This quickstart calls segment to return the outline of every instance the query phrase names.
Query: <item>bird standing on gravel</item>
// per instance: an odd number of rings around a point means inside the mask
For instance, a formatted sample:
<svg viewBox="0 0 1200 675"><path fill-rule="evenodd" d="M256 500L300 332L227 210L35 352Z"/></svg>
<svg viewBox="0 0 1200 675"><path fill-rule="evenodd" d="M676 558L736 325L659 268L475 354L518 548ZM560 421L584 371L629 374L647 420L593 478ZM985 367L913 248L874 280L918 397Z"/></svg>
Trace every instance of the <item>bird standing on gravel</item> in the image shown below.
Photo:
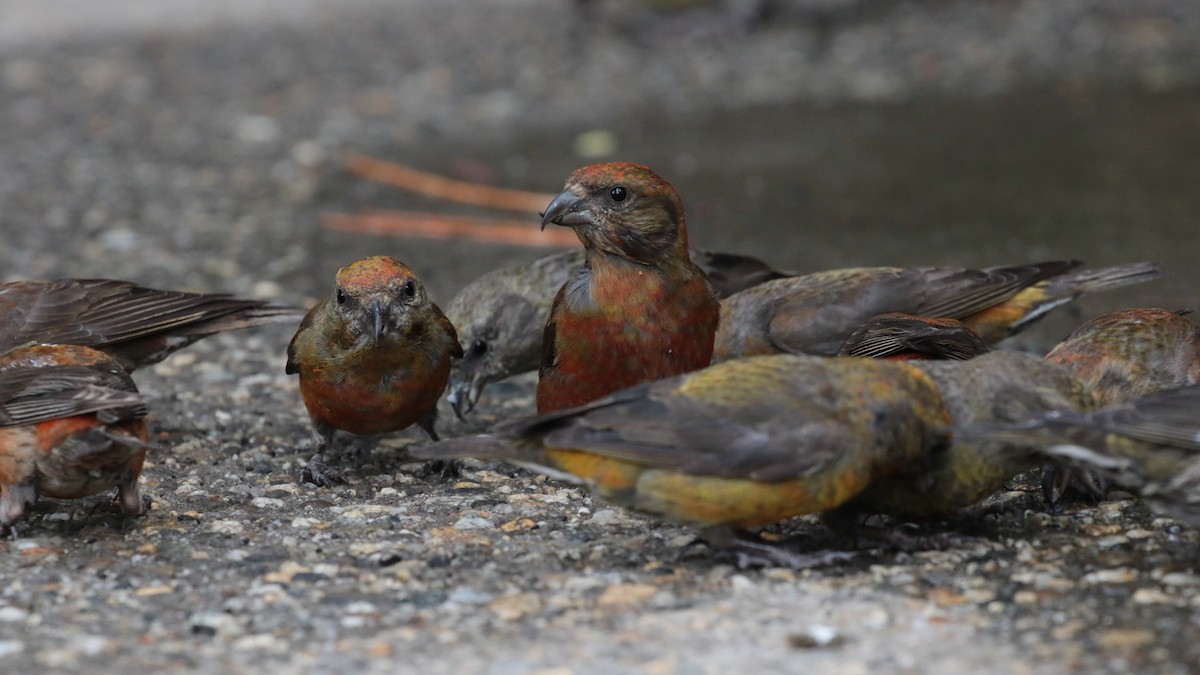
<svg viewBox="0 0 1200 675"><path fill-rule="evenodd" d="M313 434L316 450L301 478L326 487L342 480L340 475L326 465L323 455L336 428L356 434L374 434L397 431L418 423L435 441L436 404L447 386L452 359L464 355L452 324L426 294L423 284L405 264L386 255L359 259L338 271L333 292L308 312L288 347L286 373L299 373L301 395L314 427Z"/></svg>
<svg viewBox="0 0 1200 675"><path fill-rule="evenodd" d="M106 354L87 347L68 345L36 345L14 348L0 356L0 527L6 528L22 516L26 507L42 496L63 499L86 497L117 486L117 503L124 514L139 515L147 508L137 488L147 446L144 402L122 364Z"/></svg>
<svg viewBox="0 0 1200 675"><path fill-rule="evenodd" d="M689 258L687 233L682 202L672 186L644 166L627 163L590 165L574 172L544 213L542 225L554 224L573 228L585 248L586 264L557 292L546 327L537 390L537 409L542 413L581 405L623 388L702 368L710 363L719 314L718 302L705 275Z"/></svg>
<svg viewBox="0 0 1200 675"><path fill-rule="evenodd" d="M455 438L410 449L414 456L432 459L467 457L504 460L566 480L583 483L611 502L653 516L701 526L709 543L780 564L803 566L826 558L802 556L743 535L740 530L837 507L880 477L913 464L950 441L946 433L951 421L931 377L907 362L779 355L732 360L698 371L630 388L583 406L501 424L488 434Z"/></svg>
<svg viewBox="0 0 1200 675"><path fill-rule="evenodd" d="M636 511L702 526L708 541L784 564L812 562L738 536L736 532L804 513L825 512L829 524L856 527L863 515L880 513L902 519L946 516L981 501L1018 473L1034 467L1052 443L1022 432L1051 426L1051 420L1090 420L1095 403L1087 385L1064 367L1030 354L997 350L966 361L843 359L789 355L750 357L723 362L695 372L623 390L587 405L499 425L489 434L448 440L414 449L413 455L427 458L474 457L503 460L589 486L603 498ZM1159 442L1168 449L1151 448L1142 475L1155 475L1144 489L1159 495L1169 491L1164 472L1153 462L1187 441L1182 433L1168 432ZM1154 417L1168 429L1191 429L1197 425L1194 407L1190 416ZM967 434L965 430L993 425L1006 432L999 435ZM1139 439L1150 443L1157 427L1147 427ZM1194 481L1170 498L1196 493ZM1100 448L1113 454L1129 447L1111 443ZM1132 423L1125 423L1119 433L1135 438Z"/></svg>

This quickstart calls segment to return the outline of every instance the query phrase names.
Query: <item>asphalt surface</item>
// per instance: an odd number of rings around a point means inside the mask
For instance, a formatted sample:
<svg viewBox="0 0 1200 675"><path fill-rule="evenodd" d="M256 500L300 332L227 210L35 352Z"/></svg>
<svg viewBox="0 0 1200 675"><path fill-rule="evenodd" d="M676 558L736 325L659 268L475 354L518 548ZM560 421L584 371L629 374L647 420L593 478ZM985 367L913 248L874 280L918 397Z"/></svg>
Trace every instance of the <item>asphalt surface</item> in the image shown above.
<svg viewBox="0 0 1200 675"><path fill-rule="evenodd" d="M355 178L341 168L342 153L355 150L466 178L549 192L592 156L579 134L599 130L617 146L609 156L648 162L681 188L697 240L799 270L853 264L999 264L1034 258L1083 257L1094 264L1161 258L1172 276L1065 311L1016 346L1042 349L1085 316L1131 304L1197 306L1195 153L1200 147L1200 9L1187 2L973 3L727 2L662 13L635 1L385 2L303 3L72 2L53 5L0 1L0 252L5 278L104 276L194 290L226 291L306 305L326 291L338 266L364 254L390 253L410 263L442 306L478 272L539 254L523 248L344 234L321 228L321 214L390 207L465 212ZM154 508L133 521L104 512L102 498L39 504L0 548L0 660L16 671L357 672L822 672L1189 672L1200 668L1198 533L1153 514L1127 494L1049 512L1026 481L948 523L923 524L943 545L916 553L866 547L847 562L816 570L742 569L698 543L687 527L654 522L603 504L581 490L501 465L471 463L456 483L420 478L402 448L422 436L416 429L372 439L338 435L335 462L348 469L350 485L330 490L296 483L310 443L295 380L282 372L292 326L214 337L136 377L152 408L152 431L169 450L152 456L142 480ZM531 378L491 387L468 425L443 414L443 434L463 433L533 409ZM830 535L815 520L799 519L771 530L828 544Z"/></svg>

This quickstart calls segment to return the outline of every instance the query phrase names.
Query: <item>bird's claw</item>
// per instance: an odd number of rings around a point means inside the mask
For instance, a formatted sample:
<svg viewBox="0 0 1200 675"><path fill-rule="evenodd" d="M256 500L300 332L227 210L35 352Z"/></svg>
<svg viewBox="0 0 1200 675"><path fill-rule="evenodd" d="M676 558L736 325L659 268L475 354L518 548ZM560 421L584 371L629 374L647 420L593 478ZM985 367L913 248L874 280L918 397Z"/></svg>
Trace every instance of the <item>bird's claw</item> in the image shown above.
<svg viewBox="0 0 1200 675"><path fill-rule="evenodd" d="M461 463L455 460L449 459L438 459L426 462L416 473L417 477L424 479L433 478L442 483L457 479L461 477Z"/></svg>
<svg viewBox="0 0 1200 675"><path fill-rule="evenodd" d="M310 458L301 473L299 481L302 484L306 482L311 483L319 487L329 488L338 485L343 485L347 483L345 476L338 470L329 466L320 452Z"/></svg>

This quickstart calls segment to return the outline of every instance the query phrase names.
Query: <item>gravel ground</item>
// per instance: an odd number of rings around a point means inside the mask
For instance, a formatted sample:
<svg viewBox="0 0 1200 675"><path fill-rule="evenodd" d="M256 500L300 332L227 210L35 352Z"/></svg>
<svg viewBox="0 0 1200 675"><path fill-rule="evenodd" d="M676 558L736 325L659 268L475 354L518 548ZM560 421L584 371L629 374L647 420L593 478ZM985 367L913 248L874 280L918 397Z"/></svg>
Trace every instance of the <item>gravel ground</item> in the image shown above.
<svg viewBox="0 0 1200 675"><path fill-rule="evenodd" d="M416 267L442 306L473 274L532 255L528 250L335 234L319 228L320 212L397 205L434 211L439 205L355 180L337 167L342 151L360 150L446 172L550 191L583 159L572 144L581 130L606 129L633 158L670 169L706 242L766 256L780 267L885 262L999 263L1030 256L1086 255L1097 264L1149 256L1175 263L1172 281L1085 304L1085 315L1134 302L1194 306L1199 279L1189 241L1199 217L1193 157L1199 144L1200 8L1186 2L919 2L775 1L765 22L752 17L758 4L731 1L663 14L636 2L438 2L246 3L35 3L4 0L0 2L0 256L6 277L114 276L162 286L228 291L303 303L324 292L337 266L366 253L392 252ZM41 503L0 548L0 658L15 670L254 672L726 672L734 670L873 672L1189 672L1199 668L1200 534L1153 515L1127 495L1049 513L1025 481L949 523L922 526L949 539L942 549L912 553L866 548L846 563L818 570L742 570L693 541L692 531L618 511L571 487L500 465L470 464L459 482L419 479L402 451L420 432L336 441L351 484L329 491L295 483L309 442L295 381L281 372L290 326L210 338L136 378L153 406L152 428L169 450L151 458L142 480L155 505L144 517L127 521L98 509L104 499ZM442 432L459 434L532 409L532 380L526 376L491 388L468 428L444 414ZM800 518L773 531L829 540L820 524ZM1030 340L1041 347L1079 317L1068 314ZM972 124L993 118L1017 122L991 137ZM938 138L979 154L947 155ZM945 217L946 232L914 228Z"/></svg>

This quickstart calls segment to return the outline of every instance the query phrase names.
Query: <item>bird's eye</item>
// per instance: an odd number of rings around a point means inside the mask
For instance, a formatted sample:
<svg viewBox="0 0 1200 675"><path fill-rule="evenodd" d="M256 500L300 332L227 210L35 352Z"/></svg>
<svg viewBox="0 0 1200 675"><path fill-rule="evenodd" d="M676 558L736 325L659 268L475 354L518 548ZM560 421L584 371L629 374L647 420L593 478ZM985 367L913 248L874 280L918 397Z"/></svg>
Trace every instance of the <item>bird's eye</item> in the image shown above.
<svg viewBox="0 0 1200 675"><path fill-rule="evenodd" d="M470 348L472 355L480 357L486 354L489 348L487 341L486 341L481 338L477 338L471 342Z"/></svg>
<svg viewBox="0 0 1200 675"><path fill-rule="evenodd" d="M615 186L610 189L610 198L615 202L623 202L628 196L628 190L623 186Z"/></svg>
<svg viewBox="0 0 1200 675"><path fill-rule="evenodd" d="M343 289L337 288L335 292L335 299L338 305L344 305L347 301L347 295Z"/></svg>
<svg viewBox="0 0 1200 675"><path fill-rule="evenodd" d="M407 298L411 298L415 296L416 288L414 281L410 280L405 284L403 291Z"/></svg>

